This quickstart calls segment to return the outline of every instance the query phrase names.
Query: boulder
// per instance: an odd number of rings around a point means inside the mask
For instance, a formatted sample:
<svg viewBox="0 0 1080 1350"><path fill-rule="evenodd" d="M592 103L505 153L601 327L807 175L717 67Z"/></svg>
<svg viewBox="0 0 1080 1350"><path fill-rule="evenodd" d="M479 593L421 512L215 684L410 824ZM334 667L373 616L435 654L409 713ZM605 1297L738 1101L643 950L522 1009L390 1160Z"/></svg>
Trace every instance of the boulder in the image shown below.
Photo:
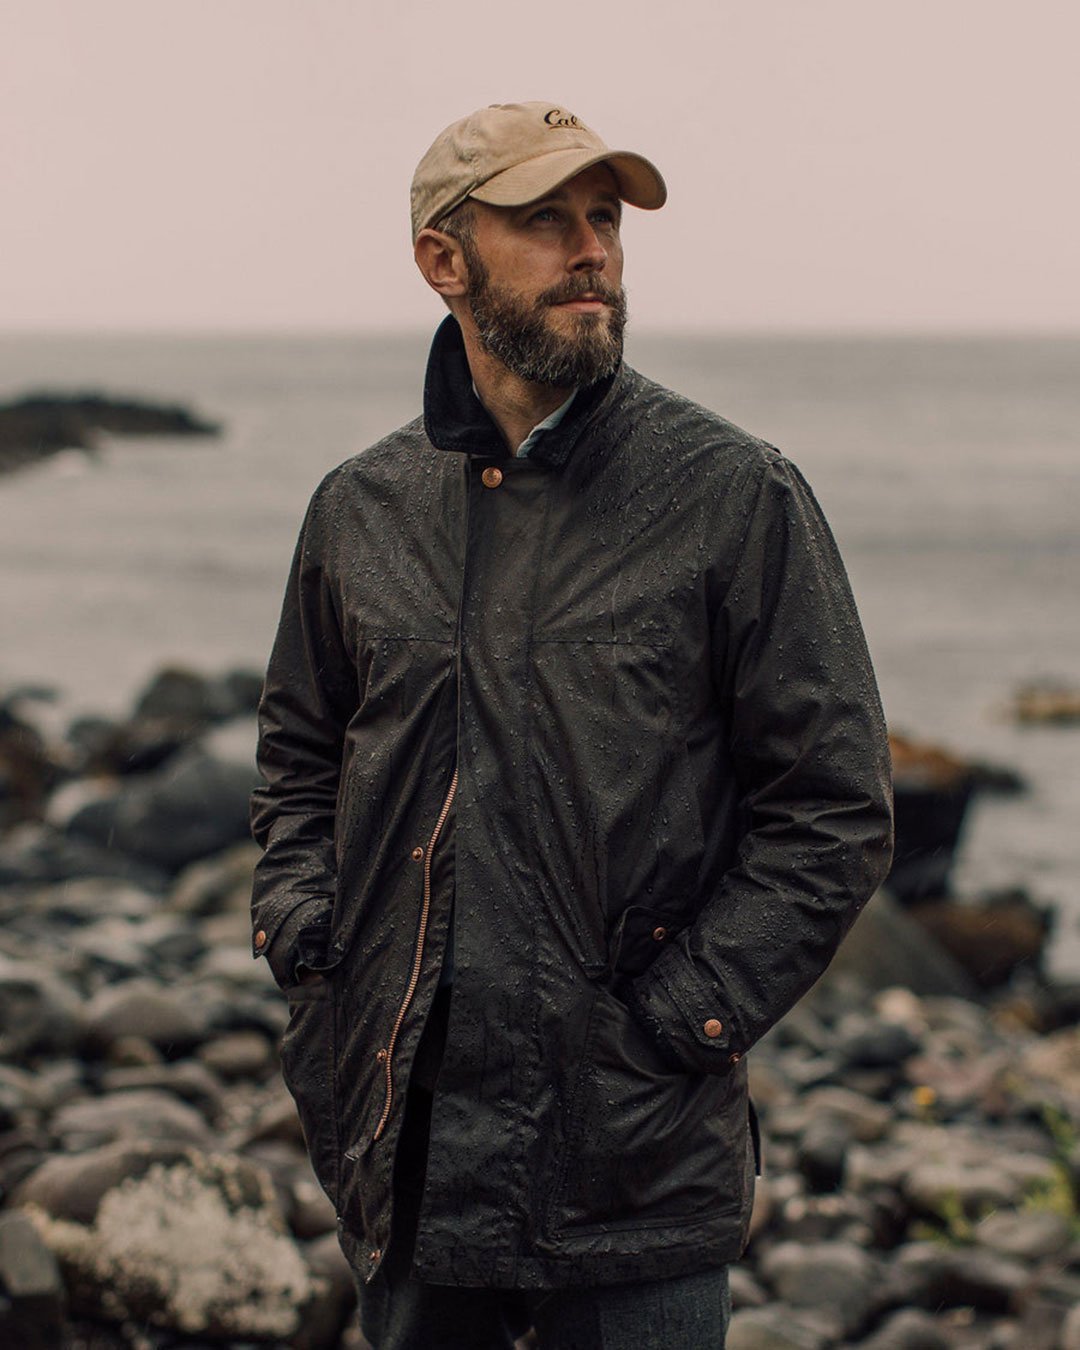
<svg viewBox="0 0 1080 1350"><path fill-rule="evenodd" d="M950 1350L954 1343L937 1321L926 1312L916 1309L903 1309L893 1314L866 1340L859 1342L858 1350Z"/></svg>
<svg viewBox="0 0 1080 1350"><path fill-rule="evenodd" d="M194 1154L181 1162L153 1165L143 1177L127 1179L104 1195L91 1226L34 1213L39 1232L59 1260L75 1310L111 1321L130 1320L195 1338L288 1342L304 1324L307 1308L325 1294L325 1282L314 1276L297 1245L285 1232L268 1178L237 1158Z"/></svg>
<svg viewBox="0 0 1080 1350"><path fill-rule="evenodd" d="M55 1155L47 1159L16 1187L12 1196L12 1204L33 1206L55 1217L85 1224L93 1222L103 1196L127 1179L144 1175L155 1162L169 1163L186 1157L186 1149L181 1145L163 1142L151 1145L143 1142L124 1141L75 1155Z"/></svg>
<svg viewBox="0 0 1080 1350"><path fill-rule="evenodd" d="M49 1125L66 1153L82 1152L123 1140L167 1141L176 1143L209 1146L212 1142L212 1135L206 1123L197 1111L166 1092L150 1089L120 1092L70 1103L55 1113Z"/></svg>
<svg viewBox="0 0 1080 1350"><path fill-rule="evenodd" d="M835 1327L802 1310L797 1310L774 1303L765 1307L740 1310L733 1313L725 1344L727 1350L824 1350L836 1344Z"/></svg>
<svg viewBox="0 0 1080 1350"><path fill-rule="evenodd" d="M815 1310L840 1319L845 1333L850 1336L865 1325L874 1307L881 1274L879 1262L853 1243L839 1242L804 1243L783 1242L768 1252L760 1264L760 1272L782 1301L796 1308Z"/></svg>
<svg viewBox="0 0 1080 1350"><path fill-rule="evenodd" d="M66 826L70 833L101 846L108 845L140 862L174 873L194 860L214 854L232 843L249 838L249 797L257 780L254 766L218 759L196 744L185 748L160 769L125 780L111 798L93 803L74 814Z"/></svg>
<svg viewBox="0 0 1080 1350"><path fill-rule="evenodd" d="M79 1032L80 998L46 964L29 961L15 961L0 955L0 1058L17 1063L32 1055L65 1053L75 1045Z"/></svg>
<svg viewBox="0 0 1080 1350"><path fill-rule="evenodd" d="M0 1212L0 1343L18 1350L54 1350L61 1345L61 1323L64 1300L64 1288L57 1262L26 1215L16 1211Z"/></svg>
<svg viewBox="0 0 1080 1350"><path fill-rule="evenodd" d="M200 1042L208 1033L203 1010L195 1000L179 990L162 988L150 980L132 980L100 990L85 1006L84 1033L88 1047L102 1052L121 1038L139 1036L168 1053L181 1051Z"/></svg>

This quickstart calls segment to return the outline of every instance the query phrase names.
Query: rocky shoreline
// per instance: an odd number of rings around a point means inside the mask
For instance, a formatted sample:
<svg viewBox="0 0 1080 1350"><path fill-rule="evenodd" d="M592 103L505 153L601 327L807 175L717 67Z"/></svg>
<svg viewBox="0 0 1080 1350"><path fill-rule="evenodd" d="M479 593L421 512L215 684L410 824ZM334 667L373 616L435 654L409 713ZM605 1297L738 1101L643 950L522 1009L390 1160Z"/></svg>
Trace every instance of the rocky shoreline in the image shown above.
<svg viewBox="0 0 1080 1350"><path fill-rule="evenodd" d="M0 705L0 1344L29 1349L280 1345L309 1350L359 1350L351 1279L337 1246L334 1213L310 1173L293 1107L280 1081L275 1050L288 1013L264 963L250 959L248 901L255 849L246 836L258 676L238 671L215 679L169 670L155 677L125 720L84 719L50 736L43 691L14 691ZM1039 980L1037 961L1005 963L988 991L911 910L883 892L867 908L826 979L751 1054L751 1083L762 1126L764 1163L747 1257L734 1271L730 1350L933 1350L1080 1350L1080 997Z"/></svg>
<svg viewBox="0 0 1080 1350"><path fill-rule="evenodd" d="M187 408L112 397L91 391L72 394L41 391L0 406L0 474L10 472L66 449L94 452L102 433L114 436L207 436L220 434L220 426L199 417Z"/></svg>

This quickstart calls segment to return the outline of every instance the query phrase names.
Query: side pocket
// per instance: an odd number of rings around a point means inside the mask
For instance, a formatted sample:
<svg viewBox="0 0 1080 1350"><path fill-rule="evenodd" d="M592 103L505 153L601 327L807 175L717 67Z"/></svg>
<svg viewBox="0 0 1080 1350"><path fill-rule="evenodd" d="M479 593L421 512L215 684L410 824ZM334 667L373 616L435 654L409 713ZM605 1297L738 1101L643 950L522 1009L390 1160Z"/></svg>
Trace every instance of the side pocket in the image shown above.
<svg viewBox="0 0 1080 1350"><path fill-rule="evenodd" d="M336 1003L334 982L326 976L311 976L287 989L290 1017L279 1047L280 1065L283 1079L295 1102L312 1166L319 1181L331 1200L336 1203L339 1165L339 1142L337 1120L335 1082L336 1038Z"/></svg>

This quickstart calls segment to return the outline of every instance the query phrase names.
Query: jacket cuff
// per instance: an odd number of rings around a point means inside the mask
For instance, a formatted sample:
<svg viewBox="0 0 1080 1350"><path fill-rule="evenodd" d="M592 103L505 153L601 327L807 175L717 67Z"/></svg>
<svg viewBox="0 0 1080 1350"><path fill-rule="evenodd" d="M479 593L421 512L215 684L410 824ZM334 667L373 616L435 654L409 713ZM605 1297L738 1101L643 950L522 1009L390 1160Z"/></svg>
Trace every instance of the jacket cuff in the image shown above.
<svg viewBox="0 0 1080 1350"><path fill-rule="evenodd" d="M668 1045L687 1068L710 1074L722 1074L738 1064L746 1047L739 1043L726 1003L713 988L702 988L693 970L683 971L689 960L678 946L672 946L642 975L633 982L629 1005L642 1018L658 1026Z"/></svg>
<svg viewBox="0 0 1080 1350"><path fill-rule="evenodd" d="M255 937L256 956L264 955L278 985L284 987L296 982L296 966L299 955L298 939L304 928L322 923L328 923L330 911L325 900L318 896L305 899L295 906L278 925L271 938L260 946L257 933Z"/></svg>

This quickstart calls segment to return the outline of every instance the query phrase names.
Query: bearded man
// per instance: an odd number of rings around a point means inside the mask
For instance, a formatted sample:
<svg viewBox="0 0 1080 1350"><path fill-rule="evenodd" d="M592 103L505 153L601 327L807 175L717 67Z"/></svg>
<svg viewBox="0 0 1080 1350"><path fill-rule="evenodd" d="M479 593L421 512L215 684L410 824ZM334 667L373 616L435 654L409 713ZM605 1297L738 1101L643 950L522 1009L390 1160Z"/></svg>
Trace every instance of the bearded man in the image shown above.
<svg viewBox="0 0 1080 1350"><path fill-rule="evenodd" d="M887 742L870 664L841 560L808 486L778 451L624 365L621 204L656 210L667 195L659 172L642 156L612 149L563 107L526 102L485 108L446 129L418 165L411 192L416 263L451 311L433 339L421 417L331 472L314 495L301 532L262 700L254 833L264 848L253 900L254 942L290 998L291 1018L280 1052L317 1174L337 1208L342 1245L357 1275L364 1332L376 1349L505 1347L531 1323L542 1349L703 1350L723 1345L729 1310L727 1269L747 1240L756 1156L745 1053L813 983L889 865L891 832Z"/></svg>

